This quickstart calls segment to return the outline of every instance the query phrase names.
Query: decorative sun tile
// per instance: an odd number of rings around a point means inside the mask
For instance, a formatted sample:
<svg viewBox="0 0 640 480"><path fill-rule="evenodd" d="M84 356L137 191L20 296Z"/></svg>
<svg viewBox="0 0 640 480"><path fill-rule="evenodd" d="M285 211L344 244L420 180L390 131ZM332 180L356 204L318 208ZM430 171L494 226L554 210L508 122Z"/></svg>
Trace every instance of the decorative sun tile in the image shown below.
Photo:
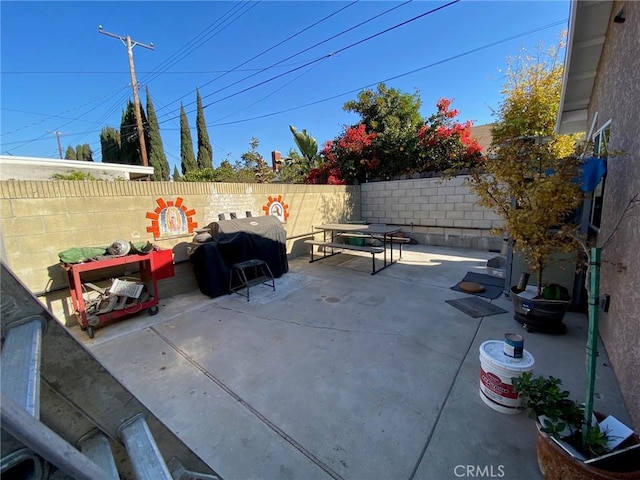
<svg viewBox="0 0 640 480"><path fill-rule="evenodd" d="M262 207L262 208L266 215L273 215L279 218L281 222L285 223L289 216L288 210L289 206L282 201L282 195L278 195L277 199L269 195L267 204Z"/></svg>

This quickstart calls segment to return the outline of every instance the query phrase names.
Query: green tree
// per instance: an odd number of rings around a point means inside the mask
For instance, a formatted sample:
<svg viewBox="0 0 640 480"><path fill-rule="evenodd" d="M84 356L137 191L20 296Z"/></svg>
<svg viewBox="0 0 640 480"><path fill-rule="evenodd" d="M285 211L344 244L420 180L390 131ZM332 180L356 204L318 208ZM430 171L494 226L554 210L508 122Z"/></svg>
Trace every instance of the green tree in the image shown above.
<svg viewBox="0 0 640 480"><path fill-rule="evenodd" d="M242 168L250 170L255 170L257 166L257 160L260 155L257 151L257 147L259 146L259 141L256 137L252 137L249 143L250 147L250 151L246 152L241 155L242 163Z"/></svg>
<svg viewBox="0 0 640 480"><path fill-rule="evenodd" d="M149 163L154 169L153 180L160 181L169 181L169 165L164 151L159 125L148 87L146 87L147 112L148 124L148 135L149 141L147 145L147 150Z"/></svg>
<svg viewBox="0 0 640 480"><path fill-rule="evenodd" d="M174 182L182 181L178 168L174 165L173 175L172 177Z"/></svg>
<svg viewBox="0 0 640 480"><path fill-rule="evenodd" d="M251 182L266 183L270 182L273 179L274 175L273 171L264 160L262 156L258 151L259 141L256 137L252 137L250 143L251 149L240 156L243 161L243 165L239 172L241 181L249 183ZM248 174L251 173L253 178Z"/></svg>
<svg viewBox="0 0 640 480"><path fill-rule="evenodd" d="M119 163L135 165L143 165L140 149L140 143L135 112L135 107L132 101L128 99L126 109L122 112L122 117L120 131L121 146L120 150ZM148 131L148 124L144 110L141 109L140 114L141 114L146 145L149 145Z"/></svg>
<svg viewBox="0 0 640 480"><path fill-rule="evenodd" d="M275 174L273 170L261 156L257 161L257 165L255 173L256 179L258 183L267 183L271 182L274 178Z"/></svg>
<svg viewBox="0 0 640 480"><path fill-rule="evenodd" d="M398 176L426 172L437 172L444 176L450 176L459 171L473 167L481 155L481 148L477 141L471 137L471 122L460 123L454 119L459 115L457 110L449 108L451 101L442 97L437 104L437 112L426 119L422 118L419 111L421 102L417 92L412 95L379 84L376 91L367 89L360 92L357 99L345 103L344 109L358 113L362 119L360 123L346 127L339 136L325 144L320 154L324 161L306 175L305 182L312 183L347 184L357 184L373 179L390 179Z"/></svg>
<svg viewBox="0 0 640 480"><path fill-rule="evenodd" d="M75 160L77 159L75 150L72 146L68 146L65 153L65 157L63 158L70 160Z"/></svg>
<svg viewBox="0 0 640 480"><path fill-rule="evenodd" d="M237 171L229 161L226 159L221 162L219 167L216 170L217 181L222 182L232 183L237 181L238 177Z"/></svg>
<svg viewBox="0 0 640 480"><path fill-rule="evenodd" d="M196 90L197 96L197 116L196 120L197 136L197 145L198 149L197 154L197 162L198 168L213 168L213 153L205 121L201 97L198 90Z"/></svg>
<svg viewBox="0 0 640 480"><path fill-rule="evenodd" d="M181 161L182 173L185 174L190 171L198 168L193 149L193 141L187 117L182 103L181 102L180 115L180 136L181 146L180 150L181 154Z"/></svg>
<svg viewBox="0 0 640 480"><path fill-rule="evenodd" d="M211 167L201 168L191 170L186 173L182 178L185 182L213 182L217 181L217 173L215 169Z"/></svg>
<svg viewBox="0 0 640 480"><path fill-rule="evenodd" d="M318 154L318 143L314 137L304 129L300 132L291 124L289 128L304 160L299 162L299 166L304 176L307 175L311 169L319 167L321 162L321 158Z"/></svg>
<svg viewBox="0 0 640 480"><path fill-rule="evenodd" d="M79 160L84 161L93 161L93 153L89 144L85 143L86 144L77 145L75 149L72 146L68 146L65 153L65 159Z"/></svg>
<svg viewBox="0 0 640 480"><path fill-rule="evenodd" d="M303 183L305 176L308 172L304 173L302 166L306 161L297 150L291 148L286 156L283 160L277 175L277 182L282 183L294 184Z"/></svg>
<svg viewBox="0 0 640 480"><path fill-rule="evenodd" d="M93 161L93 153L91 149L89 144L86 143L81 145L77 145L76 150L76 158L77 160L88 161Z"/></svg>
<svg viewBox="0 0 640 480"><path fill-rule="evenodd" d="M497 120L492 130L491 152L481 164L482 169L472 173L470 186L479 196L478 204L491 209L504 219L504 227L513 242L514 251L521 253L530 270L537 273L538 295L543 285L543 272L551 254L575 251L577 246L573 237L561 228L582 200L579 184L574 181L578 176L578 157L574 155L576 135L556 135L555 124L561 93L563 66L558 53L563 43L559 47L553 47L534 56L524 52L508 61L502 93L504 98L496 114Z"/></svg>
<svg viewBox="0 0 640 480"><path fill-rule="evenodd" d="M119 161L121 144L119 131L112 127L107 126L102 129L100 134L100 138L102 158L102 163L123 163Z"/></svg>
<svg viewBox="0 0 640 480"><path fill-rule="evenodd" d="M379 162L378 173L382 176L391 176L406 172L406 165L411 163L416 155L416 133L418 128L425 123L420 113L421 102L418 90L412 94L404 93L396 89L386 87L385 83L379 83L376 90L366 89L359 93L357 99L346 102L342 108L347 111L359 114L361 118L358 124L364 124L367 134L376 134L372 141L371 148Z"/></svg>

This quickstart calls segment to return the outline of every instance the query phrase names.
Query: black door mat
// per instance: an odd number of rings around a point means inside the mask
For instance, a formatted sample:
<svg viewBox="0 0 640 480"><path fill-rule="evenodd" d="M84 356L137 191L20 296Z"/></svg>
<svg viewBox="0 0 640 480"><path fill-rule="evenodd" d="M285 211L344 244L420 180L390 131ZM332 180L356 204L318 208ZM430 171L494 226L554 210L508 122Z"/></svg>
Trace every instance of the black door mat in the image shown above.
<svg viewBox="0 0 640 480"><path fill-rule="evenodd" d="M476 297L466 297L468 298L448 300L444 301L459 310L474 318L487 316L504 313L507 313L507 311L498 306Z"/></svg>
<svg viewBox="0 0 640 480"><path fill-rule="evenodd" d="M453 290L483 297L491 299L495 299L501 296L504 290L504 279L494 277L490 275L481 274L473 272L468 272L460 282L451 288ZM474 293L465 291L459 288L461 282L473 282L484 285L485 289L483 292Z"/></svg>

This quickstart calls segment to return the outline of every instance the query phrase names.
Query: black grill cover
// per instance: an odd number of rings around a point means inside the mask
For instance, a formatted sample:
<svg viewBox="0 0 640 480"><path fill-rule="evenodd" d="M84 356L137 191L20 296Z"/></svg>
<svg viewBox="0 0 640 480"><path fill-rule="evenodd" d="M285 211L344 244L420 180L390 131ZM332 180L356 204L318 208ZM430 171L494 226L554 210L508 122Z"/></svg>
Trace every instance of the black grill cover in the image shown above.
<svg viewBox="0 0 640 480"><path fill-rule="evenodd" d="M252 259L264 260L269 266L274 277L278 278L288 271L288 262L286 252L286 233L279 219L274 216L265 216L219 221L208 225L214 240L195 246L190 255L190 259L201 293L213 297L229 293L229 283L231 268L233 264ZM234 277L232 285L236 286L240 283ZM247 271L247 275L250 279L251 272Z"/></svg>

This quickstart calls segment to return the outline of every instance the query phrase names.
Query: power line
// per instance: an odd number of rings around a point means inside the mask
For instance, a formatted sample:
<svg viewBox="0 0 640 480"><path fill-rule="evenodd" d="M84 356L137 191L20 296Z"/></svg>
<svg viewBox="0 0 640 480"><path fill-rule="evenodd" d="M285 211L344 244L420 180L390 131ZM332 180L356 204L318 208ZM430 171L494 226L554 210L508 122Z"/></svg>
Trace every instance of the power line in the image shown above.
<svg viewBox="0 0 640 480"><path fill-rule="evenodd" d="M70 121L62 125L57 127L58 129L63 127L74 121L80 120L81 118L105 103L110 99L115 97L117 93L122 91L128 87L128 84L115 91L99 98L109 97L103 102L102 102L81 116L74 119L70 119ZM103 122L116 109L120 106L126 97L127 96L121 96L119 100L102 115L95 123L98 124ZM44 135L27 141L13 142L10 143L22 143L20 146L15 147L15 149L20 148L36 141L43 139L47 135ZM48 119L44 119L4 134L3 135L14 133L20 130L34 126L47 120ZM80 106L62 112L62 114L81 108L93 102L93 99L92 101ZM93 133L92 131L87 133Z"/></svg>
<svg viewBox="0 0 640 480"><path fill-rule="evenodd" d="M321 64L322 63L315 63L308 69L292 79L258 100L240 109L214 121L218 122L222 120L233 116L249 108L250 108L272 96L283 89L296 81L302 77Z"/></svg>
<svg viewBox="0 0 640 480"><path fill-rule="evenodd" d="M328 42L378 18L406 5L414 0L408 0L396 6L395 6L351 27L321 41L271 65L251 75L247 76L224 87L203 96L200 98L206 98L227 89L261 73L314 48ZM309 62L307 62L296 68L291 70L266 81L270 81L292 72L303 68L315 62L325 59L327 55L324 56ZM334 15L340 11L344 10L344 7L337 12L315 23L311 26L306 28L306 30ZM262 82L250 88L254 88L267 82ZM286 41L298 35L299 32L285 40ZM209 84L214 80L221 78L221 76L203 85L204 86ZM191 102L185 105L188 106L196 102ZM218 101L220 101L231 97L226 97ZM246 89L238 93L243 93ZM277 44L281 45L284 41ZM350 6L357 2L353 2ZM262 55L265 51L258 55ZM246 62L240 65L240 66L244 65ZM191 111L187 113L194 113ZM235 96L235 94L230 96Z"/></svg>
<svg viewBox="0 0 640 480"><path fill-rule="evenodd" d="M414 74L419 72L478 52L550 28L566 23L567 19L561 20L495 41L483 45L429 64L405 72L400 74L370 83L351 90L318 100L274 112L239 120L221 123L213 123L207 124L207 127L223 126L247 122L278 115L308 107L358 92L381 83L387 82ZM25 145L34 142L43 140L48 134L43 135L26 141L23 140L10 142L3 142L3 145L13 145L21 143ZM66 135L70 137L100 132L100 130L91 130ZM10 152L20 147L15 147L4 151L7 155L14 155ZM176 117L164 121L163 123L178 118ZM61 128L71 122L69 122L59 127ZM155 98L154 103L159 101Z"/></svg>
<svg viewBox="0 0 640 480"><path fill-rule="evenodd" d="M556 26L567 23L567 19L559 21L499 40L464 52L430 64L381 80L359 87L355 89L312 102L270 113L235 121L213 124L208 124L207 127L212 127L230 125L269 117L308 107L344 96L375 86L379 84L394 80L446 63L494 46L504 43Z"/></svg>
<svg viewBox="0 0 640 480"><path fill-rule="evenodd" d="M56 131L47 131L48 133L52 133L56 135L57 141L58 150L60 159L63 159L62 148L60 137L63 133L64 132Z"/></svg>
<svg viewBox="0 0 640 480"><path fill-rule="evenodd" d="M354 47L393 30L455 4L461 0L453 0L453 1L430 10L424 13L411 18L405 21L383 30L351 44L318 58L303 65L248 87L219 99L208 104L202 108L205 108L238 95L245 92L253 89L308 66L314 63L318 62ZM383 13L387 13L393 9ZM410 2L405 2L403 5ZM209 96L216 92L213 93L206 96Z"/></svg>
<svg viewBox="0 0 640 480"><path fill-rule="evenodd" d="M101 24L98 29L100 33L120 40L127 48L132 87L134 99L134 106L140 145L140 152L143 166L148 166L147 154L144 136L144 131L143 127L138 94L138 89L136 80L133 56L133 48L138 45L145 48L152 50L154 49L153 44L147 45L137 41L133 41L129 35L123 36L104 31Z"/></svg>
<svg viewBox="0 0 640 480"><path fill-rule="evenodd" d="M7 135L12 134L24 129L32 127L45 121L52 118L66 118L61 116L74 110L80 109L106 97L112 95L116 93L122 89L122 87L109 93L102 96L96 98L82 105L74 107L70 109L64 111L57 115L43 114L42 113L28 112L15 109L5 108L4 107L0 108L2 110L31 114L39 115L43 115L48 118L43 119L5 133L2 135Z"/></svg>
<svg viewBox="0 0 640 480"><path fill-rule="evenodd" d="M82 117L87 115L94 110L108 101L110 99L107 99L92 108L80 116L70 120L55 128L60 129L66 126L75 121L78 121L82 119ZM3 144L15 144L19 143L21 144L11 149L14 150L20 148L29 144L43 139L47 134L26 141L22 140L13 142L3 142ZM81 132L80 134L93 133L96 131ZM121 90L127 87L122 87ZM97 124L100 122L93 122ZM40 121L35 123L41 123ZM79 135L78 133L73 135Z"/></svg>
<svg viewBox="0 0 640 480"><path fill-rule="evenodd" d="M120 75L130 73L127 71L2 71L0 75L41 75L39 74L56 75L105 75L116 74ZM165 71L161 73L164 75L203 74L241 72L251 72L264 69L266 67L255 67L257 68L252 68L225 70L205 70L183 71ZM306 62L304 61L288 63L279 66L283 68L289 66L296 65ZM138 74L152 74L159 73L155 70L145 71L138 70Z"/></svg>
<svg viewBox="0 0 640 480"><path fill-rule="evenodd" d="M356 0L324 17L281 41L257 54L228 71L220 75L200 86L200 89L225 76L229 73L237 71L237 69L258 58L264 55L270 51L287 42L318 25L359 2L359 0ZM170 105L184 98L189 95L193 94L196 90L193 90L188 93L168 103ZM275 66L274 65L258 70L257 74ZM231 86L253 76L251 75L241 80L230 85ZM277 65L287 60L286 59L274 64ZM207 95L208 96L217 93L222 90L217 91ZM298 55L303 52L299 52L299 53L288 58L289 59ZM192 102L185 105L188 106L196 102ZM230 87L228 85L225 89Z"/></svg>
<svg viewBox="0 0 640 480"><path fill-rule="evenodd" d="M149 83L173 66L183 60L214 37L221 33L221 32L234 23L240 18L257 6L260 2L260 0L249 3L241 3L242 6L249 5L249 7L247 8L225 25L221 25L219 29L211 34L209 37L200 42L200 44L190 47L191 49L180 56L170 61L169 64L161 68L157 67L153 70L158 70L148 78L143 78L144 83ZM179 53L183 49L179 49L172 57ZM195 40L198 36L187 43L187 45ZM235 8L234 6L229 12ZM168 58L165 62L169 60ZM228 19L223 21L227 21Z"/></svg>
<svg viewBox="0 0 640 480"><path fill-rule="evenodd" d="M80 121L93 124L97 124L101 122L86 120L82 120L81 118L73 117L66 117L59 115L53 115L46 113L36 112L10 108L0 107L0 110L6 111L47 117L46 119L42 120L21 128L8 132L7 132L2 135L7 135L16 132L25 128L31 127L38 123L42 123L44 121L48 119L54 118L58 118L63 120L67 120Z"/></svg>
<svg viewBox="0 0 640 480"><path fill-rule="evenodd" d="M197 35L177 50L157 66L153 70L152 74L157 76L158 72L162 72L167 70L182 60L216 36L222 31L253 8L260 2L253 3L243 12L226 25L223 23L236 13L234 10L243 8L247 3L238 2L220 17L213 22ZM146 84L156 77L143 79ZM219 28L216 32L215 28Z"/></svg>

